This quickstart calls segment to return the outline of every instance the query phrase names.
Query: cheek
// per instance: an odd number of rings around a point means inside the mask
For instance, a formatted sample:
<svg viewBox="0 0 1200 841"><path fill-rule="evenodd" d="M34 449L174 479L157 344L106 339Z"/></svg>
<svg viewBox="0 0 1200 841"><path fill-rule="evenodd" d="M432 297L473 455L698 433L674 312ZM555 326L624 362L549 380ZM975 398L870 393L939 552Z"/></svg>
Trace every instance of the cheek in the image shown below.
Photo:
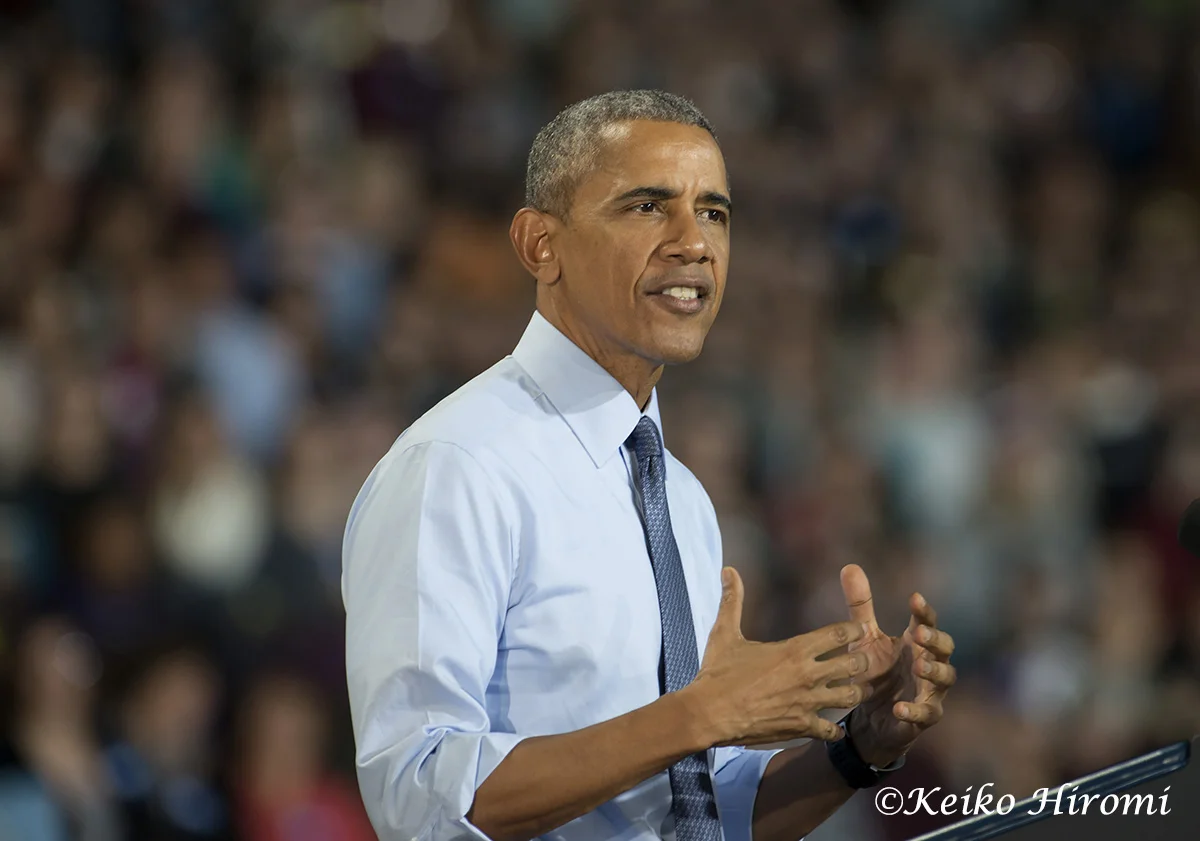
<svg viewBox="0 0 1200 841"><path fill-rule="evenodd" d="M727 231L715 231L710 235L708 243L709 248L714 260L722 272L727 268L728 264L730 249L730 239Z"/></svg>
<svg viewBox="0 0 1200 841"><path fill-rule="evenodd" d="M570 253L569 260L565 267L575 276L587 278L590 282L594 280L596 286L607 286L616 281L624 274L628 274L628 267L636 262L634 255L636 250L625 238L605 236L603 232L597 232L580 238Z"/></svg>
<svg viewBox="0 0 1200 841"><path fill-rule="evenodd" d="M603 244L593 255L594 262L585 268L589 276L593 278L601 294L615 304L625 306L632 300L640 279L645 271L648 261L646 256L627 242L610 241Z"/></svg>

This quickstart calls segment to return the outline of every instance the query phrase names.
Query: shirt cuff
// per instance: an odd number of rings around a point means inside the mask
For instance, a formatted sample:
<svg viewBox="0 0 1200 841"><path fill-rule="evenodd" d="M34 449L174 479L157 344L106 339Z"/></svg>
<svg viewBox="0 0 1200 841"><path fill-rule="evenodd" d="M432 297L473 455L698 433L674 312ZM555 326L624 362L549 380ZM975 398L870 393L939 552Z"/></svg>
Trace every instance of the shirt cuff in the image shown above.
<svg viewBox="0 0 1200 841"><path fill-rule="evenodd" d="M758 789L767 765L773 756L783 749L765 750L741 748L717 748L714 760L714 790L725 841L752 841L752 823L754 807Z"/></svg>
<svg viewBox="0 0 1200 841"><path fill-rule="evenodd" d="M443 739L438 747L439 758L434 767L433 791L447 793L448 801L443 809L437 810L438 817L415 841L441 841L471 838L487 841L492 840L465 818L472 805L478 788L512 750L525 736L516 734L492 732L484 734L454 733ZM446 769L448 779L438 779L440 769ZM463 769L473 769L475 773L461 773Z"/></svg>

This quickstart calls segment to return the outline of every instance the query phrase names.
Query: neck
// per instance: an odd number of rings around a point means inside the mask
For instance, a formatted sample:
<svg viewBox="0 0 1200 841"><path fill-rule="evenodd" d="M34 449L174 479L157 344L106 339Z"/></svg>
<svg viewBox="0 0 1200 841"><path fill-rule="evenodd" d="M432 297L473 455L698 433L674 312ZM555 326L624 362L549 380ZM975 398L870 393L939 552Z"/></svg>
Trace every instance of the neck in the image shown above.
<svg viewBox="0 0 1200 841"><path fill-rule="evenodd" d="M618 347L612 341L605 341L576 320L566 316L552 300L540 299L537 306L538 311L546 320L567 337L613 377L633 398L640 411L645 411L654 388L661 376L664 368L664 364L652 362L634 353Z"/></svg>

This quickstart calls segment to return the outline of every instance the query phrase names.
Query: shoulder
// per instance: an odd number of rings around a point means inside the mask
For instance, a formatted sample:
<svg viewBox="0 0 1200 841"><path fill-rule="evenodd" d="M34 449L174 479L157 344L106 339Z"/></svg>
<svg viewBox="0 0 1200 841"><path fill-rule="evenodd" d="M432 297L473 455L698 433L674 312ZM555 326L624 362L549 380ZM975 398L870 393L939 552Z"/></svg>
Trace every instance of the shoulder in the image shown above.
<svg viewBox="0 0 1200 841"><path fill-rule="evenodd" d="M518 450L530 436L530 429L549 421L551 413L538 387L511 357L506 357L447 396L415 421L397 438L384 461L418 456L429 451L444 453L446 458L497 471L503 463L513 461L513 451Z"/></svg>
<svg viewBox="0 0 1200 841"><path fill-rule="evenodd" d="M355 510L370 496L401 494L421 496L428 487L459 484L476 485L475 491L501 496L513 485L521 459L520 451L532 434L530 428L546 422L548 414L539 389L510 357L505 358L440 401L403 431L373 469L359 493Z"/></svg>
<svg viewBox="0 0 1200 841"><path fill-rule="evenodd" d="M520 453L505 445L521 433L527 419L538 411L536 397L517 372L512 371L506 359L441 401L400 435L367 476L350 508L342 540L343 594L366 587L379 563L417 565L421 558L443 557L450 554L475 571L492 570L497 581L505 580L515 559L520 536L522 492L518 474L507 465L520 462Z"/></svg>
<svg viewBox="0 0 1200 841"><path fill-rule="evenodd" d="M510 356L504 358L447 396L414 422L397 440L396 445L400 447L435 441L453 445L467 452L478 454L495 447L503 447L526 424L535 423L544 410L540 403L541 391Z"/></svg>

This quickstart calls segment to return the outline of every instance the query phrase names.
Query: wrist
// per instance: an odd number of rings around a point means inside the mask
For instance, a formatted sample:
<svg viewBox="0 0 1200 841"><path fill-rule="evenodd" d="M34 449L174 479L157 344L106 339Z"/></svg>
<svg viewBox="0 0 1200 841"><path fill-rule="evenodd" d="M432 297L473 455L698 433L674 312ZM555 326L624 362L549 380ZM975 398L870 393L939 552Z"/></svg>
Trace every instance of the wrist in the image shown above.
<svg viewBox="0 0 1200 841"><path fill-rule="evenodd" d="M902 756L894 761L881 765L877 764L878 757L874 756L868 751L864 754L863 749L856 744L855 737L850 731L853 711L839 722L843 730L843 737L826 743L826 753L830 762L847 785L852 789L873 788L904 765L904 760Z"/></svg>
<svg viewBox="0 0 1200 841"><path fill-rule="evenodd" d="M869 714L860 705L852 710L845 721L846 730L863 761L873 766L880 768L890 766L907 752L901 747L884 745L871 726Z"/></svg>
<svg viewBox="0 0 1200 841"><path fill-rule="evenodd" d="M674 730L690 753L702 751L722 742L724 735L720 730L701 689L695 682L679 690L662 696L657 702L665 705L665 709Z"/></svg>

